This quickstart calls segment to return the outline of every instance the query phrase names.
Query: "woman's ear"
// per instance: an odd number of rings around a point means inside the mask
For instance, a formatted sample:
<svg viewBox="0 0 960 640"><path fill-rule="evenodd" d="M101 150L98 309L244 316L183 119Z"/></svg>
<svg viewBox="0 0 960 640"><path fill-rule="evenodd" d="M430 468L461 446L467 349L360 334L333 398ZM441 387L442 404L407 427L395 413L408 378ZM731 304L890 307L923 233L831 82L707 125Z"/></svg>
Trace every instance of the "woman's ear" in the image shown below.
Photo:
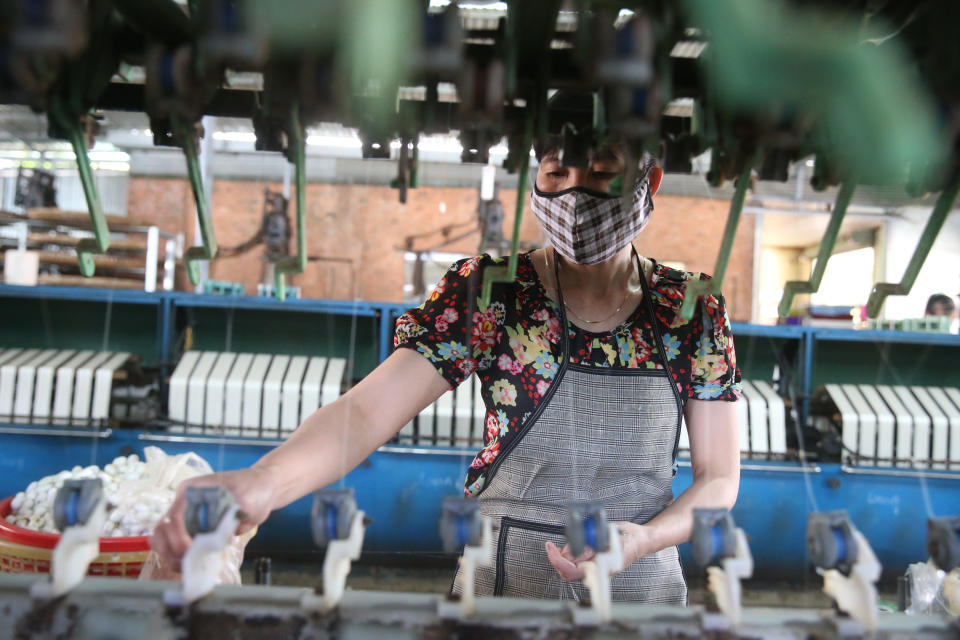
<svg viewBox="0 0 960 640"><path fill-rule="evenodd" d="M648 181L650 188L650 196L655 196L659 188L663 175L663 171L659 166L653 165L648 172Z"/></svg>

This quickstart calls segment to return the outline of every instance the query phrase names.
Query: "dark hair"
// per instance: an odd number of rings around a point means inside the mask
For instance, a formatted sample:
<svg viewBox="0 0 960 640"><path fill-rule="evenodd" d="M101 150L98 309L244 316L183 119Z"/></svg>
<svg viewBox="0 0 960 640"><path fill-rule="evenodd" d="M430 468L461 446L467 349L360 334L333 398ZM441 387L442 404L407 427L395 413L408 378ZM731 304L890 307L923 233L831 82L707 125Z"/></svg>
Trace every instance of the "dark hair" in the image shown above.
<svg viewBox="0 0 960 640"><path fill-rule="evenodd" d="M546 134L533 142L534 153L538 163L541 163L545 157L556 155L559 151L561 146L561 136L558 134Z"/></svg>
<svg viewBox="0 0 960 640"><path fill-rule="evenodd" d="M955 303L951 297L941 293L940 293L929 296L926 306L925 315L932 315L936 309L936 307L941 305L945 307L949 314L953 314L955 309Z"/></svg>

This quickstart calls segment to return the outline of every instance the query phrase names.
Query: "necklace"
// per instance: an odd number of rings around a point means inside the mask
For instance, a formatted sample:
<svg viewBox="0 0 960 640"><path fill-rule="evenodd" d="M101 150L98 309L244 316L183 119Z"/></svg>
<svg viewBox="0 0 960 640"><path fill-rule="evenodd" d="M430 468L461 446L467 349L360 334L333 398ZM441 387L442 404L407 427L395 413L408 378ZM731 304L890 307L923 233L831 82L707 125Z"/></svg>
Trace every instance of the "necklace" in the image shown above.
<svg viewBox="0 0 960 640"><path fill-rule="evenodd" d="M590 320L582 317L563 300L564 307L580 321L589 324L601 324L606 322L613 318L620 313L626 303L630 293L630 288L628 283L622 300L620 304L610 315L603 319L597 320ZM544 256L547 273L549 273L549 264L547 258L547 253L545 250ZM556 283L558 291L560 286L559 281L559 270L558 270Z"/></svg>

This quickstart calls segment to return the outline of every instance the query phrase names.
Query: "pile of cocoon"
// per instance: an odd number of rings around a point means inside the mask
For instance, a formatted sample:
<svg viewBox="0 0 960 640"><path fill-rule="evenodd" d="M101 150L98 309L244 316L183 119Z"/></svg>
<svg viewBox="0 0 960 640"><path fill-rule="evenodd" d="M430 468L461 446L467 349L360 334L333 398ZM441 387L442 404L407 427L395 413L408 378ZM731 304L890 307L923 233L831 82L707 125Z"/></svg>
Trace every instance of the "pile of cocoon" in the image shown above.
<svg viewBox="0 0 960 640"><path fill-rule="evenodd" d="M175 496L175 487L159 486L149 481L148 463L142 462L136 454L118 457L101 469L94 465L83 468L78 466L30 483L26 490L16 494L11 503L11 511L7 520L18 526L42 532L57 533L53 517L53 504L56 493L67 479L100 478L108 505L108 516L102 531L102 536L140 536L149 535L156 524L172 503Z"/></svg>

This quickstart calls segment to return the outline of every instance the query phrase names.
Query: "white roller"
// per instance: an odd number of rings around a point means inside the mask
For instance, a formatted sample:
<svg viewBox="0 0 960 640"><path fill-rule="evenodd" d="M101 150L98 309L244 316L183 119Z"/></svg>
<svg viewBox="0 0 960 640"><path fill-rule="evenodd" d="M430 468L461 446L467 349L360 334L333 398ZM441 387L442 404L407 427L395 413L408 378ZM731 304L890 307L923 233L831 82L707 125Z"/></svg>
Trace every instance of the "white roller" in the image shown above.
<svg viewBox="0 0 960 640"><path fill-rule="evenodd" d="M913 417L913 439L911 449L912 453L911 457L912 465L920 467L929 467L930 449L929 443L931 424L931 419L908 388L901 386L895 386L894 391L906 409Z"/></svg>
<svg viewBox="0 0 960 640"><path fill-rule="evenodd" d="M414 422L415 421L411 420L401 428L398 434L399 442L406 444L413 444L415 439Z"/></svg>
<svg viewBox="0 0 960 640"><path fill-rule="evenodd" d="M82 423L88 421L91 417L92 400L94 384L94 378L97 370L109 360L113 354L109 352L98 352L93 357L78 368L75 375L72 414L73 419Z"/></svg>
<svg viewBox="0 0 960 640"><path fill-rule="evenodd" d="M240 428L242 424L242 414L244 391L244 382L254 359L254 354L242 353L237 355L232 368L226 380L225 390L223 422L225 435L236 436L241 434Z"/></svg>
<svg viewBox="0 0 960 640"><path fill-rule="evenodd" d="M330 358L328 362L321 389L321 406L325 406L331 404L339 398L343 384L347 361L342 358Z"/></svg>
<svg viewBox="0 0 960 640"><path fill-rule="evenodd" d="M751 450L754 455L764 455L770 453L768 416L766 401L762 394L756 389L750 381L743 380L742 385L744 398L747 402L750 422Z"/></svg>
<svg viewBox="0 0 960 640"><path fill-rule="evenodd" d="M187 384L187 432L204 433L205 404L207 381L211 371L219 356L219 352L201 352L200 357L189 377Z"/></svg>
<svg viewBox="0 0 960 640"><path fill-rule="evenodd" d="M200 356L200 352L194 351L187 351L182 356L169 382L168 395L169 418L178 425L179 430L183 430L183 424L187 419L187 391L189 378Z"/></svg>
<svg viewBox="0 0 960 640"><path fill-rule="evenodd" d="M23 363L17 370L15 395L12 413L18 421L29 420L32 409L36 375L38 367L56 355L57 350L43 350L28 361Z"/></svg>
<svg viewBox="0 0 960 640"><path fill-rule="evenodd" d="M474 409L471 396L472 386L471 381L467 380L461 383L453 390L455 405L455 417L454 432L455 444L458 446L468 446L470 443Z"/></svg>
<svg viewBox="0 0 960 640"><path fill-rule="evenodd" d="M894 455L898 460L895 466L910 466L908 461L912 454L913 430L913 417L902 403L891 386L875 386L876 391L889 409L895 421L895 434ZM880 438L878 438L878 455L880 455Z"/></svg>
<svg viewBox="0 0 960 640"><path fill-rule="evenodd" d="M243 386L244 391L242 417L243 434L254 436L260 436L262 395L264 380L273 356L266 354L259 354L254 357Z"/></svg>
<svg viewBox="0 0 960 640"><path fill-rule="evenodd" d="M895 418L893 412L888 408L877 389L870 385L859 385L858 389L875 417L876 427L875 451L877 464L888 465L894 454L894 436Z"/></svg>
<svg viewBox="0 0 960 640"><path fill-rule="evenodd" d="M6 419L13 415L14 400L16 384L17 372L20 366L33 360L41 351L37 349L26 349L15 355L2 365L0 365L0 415L1 419Z"/></svg>
<svg viewBox="0 0 960 640"><path fill-rule="evenodd" d="M281 437L293 432L299 425L301 393L301 387L306 369L310 359L306 356L294 356L290 361L287 372L282 385L282 406L280 423Z"/></svg>
<svg viewBox="0 0 960 640"><path fill-rule="evenodd" d="M437 444L445 446L451 445L451 439L453 435L454 411L454 391L445 391L438 399L435 404L436 420L436 428Z"/></svg>
<svg viewBox="0 0 960 640"><path fill-rule="evenodd" d="M275 355L264 380L261 424L263 437L279 438L281 394L283 382L290 359L289 355Z"/></svg>
<svg viewBox="0 0 960 640"><path fill-rule="evenodd" d="M945 458L948 462L948 466L955 466L949 464L955 462L960 461L960 407L957 406L946 393L947 389L938 387L928 387L927 391L942 411L948 422L947 454Z"/></svg>
<svg viewBox="0 0 960 640"><path fill-rule="evenodd" d="M417 441L418 444L425 444L429 445L434 444L434 418L436 414L436 402L430 404L421 411L417 417L418 436Z"/></svg>
<svg viewBox="0 0 960 640"><path fill-rule="evenodd" d="M863 396L856 385L846 384L842 386L844 392L858 414L859 431L858 438L858 446L855 450L858 455L873 463L876 457L877 423L877 416Z"/></svg>
<svg viewBox="0 0 960 640"><path fill-rule="evenodd" d="M486 407L481 392L480 378L476 375L472 375L473 404L474 404L472 434L472 445L480 445L483 441L485 427Z"/></svg>
<svg viewBox="0 0 960 640"><path fill-rule="evenodd" d="M931 457L935 462L930 465L935 468L946 468L946 462L948 455L948 436L949 422L946 415L931 396L927 387L913 386L911 390L920 403L931 417L932 421L932 442Z"/></svg>
<svg viewBox="0 0 960 640"><path fill-rule="evenodd" d="M834 384L828 384L824 387L841 414L841 420L842 428L841 439L844 446L848 452L857 452L859 443L859 415L852 404L848 399L840 385Z"/></svg>
<svg viewBox="0 0 960 640"><path fill-rule="evenodd" d="M303 380L301 394L301 402L299 423L302 423L321 406L321 392L324 375L327 365L327 358L323 357L311 357L305 374Z"/></svg>
<svg viewBox="0 0 960 640"><path fill-rule="evenodd" d="M34 393L33 422L44 423L50 421L53 405L53 395L55 375L59 367L75 356L77 352L72 350L59 351L56 356L43 364L37 370Z"/></svg>
<svg viewBox="0 0 960 640"><path fill-rule="evenodd" d="M204 424L217 428L225 426L224 414L226 383L237 357L236 353L220 353L207 379L204 407Z"/></svg>
<svg viewBox="0 0 960 640"><path fill-rule="evenodd" d="M94 382L93 399L90 418L103 420L109 418L112 395L114 375L116 371L124 366L130 358L131 354L122 352L113 355L96 369Z"/></svg>
<svg viewBox="0 0 960 640"><path fill-rule="evenodd" d="M740 400L736 403L738 415L739 433L739 445L741 453L749 456L751 443L750 434L749 405L746 399L746 396L742 391Z"/></svg>
<svg viewBox="0 0 960 640"><path fill-rule="evenodd" d="M683 455L689 455L690 449L690 443L688 431L685 418L681 418L681 424L678 445L678 456Z"/></svg>
<svg viewBox="0 0 960 640"><path fill-rule="evenodd" d="M776 393L771 384L765 381L751 381L753 385L766 401L769 430L769 442L770 452L774 454L786 454L787 448L786 437L785 404L782 398Z"/></svg>
<svg viewBox="0 0 960 640"><path fill-rule="evenodd" d="M0 365L2 365L8 361L12 359L22 352L22 349L18 348L13 348L11 349L0 349Z"/></svg>
<svg viewBox="0 0 960 640"><path fill-rule="evenodd" d="M55 423L64 423L69 422L72 409L76 370L96 355L94 351L85 350L77 353L56 370L56 383L54 393L54 399L52 415Z"/></svg>
<svg viewBox="0 0 960 640"><path fill-rule="evenodd" d="M950 454L949 459L952 464L951 466L955 468L960 464L960 432L951 429L950 440ZM945 394L952 402L955 408L960 410L960 389L948 387L943 389Z"/></svg>

